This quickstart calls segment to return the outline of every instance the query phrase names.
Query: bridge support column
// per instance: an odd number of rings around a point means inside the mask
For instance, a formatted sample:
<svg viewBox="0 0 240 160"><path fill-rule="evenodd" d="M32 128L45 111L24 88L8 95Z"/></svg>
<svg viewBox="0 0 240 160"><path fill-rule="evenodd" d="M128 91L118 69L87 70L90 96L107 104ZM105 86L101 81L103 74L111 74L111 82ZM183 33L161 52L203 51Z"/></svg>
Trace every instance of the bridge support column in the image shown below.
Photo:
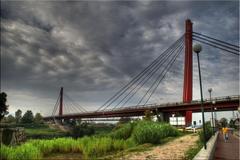
<svg viewBox="0 0 240 160"><path fill-rule="evenodd" d="M163 112L157 112L157 118L159 122L163 122L164 120L164 116Z"/></svg>
<svg viewBox="0 0 240 160"><path fill-rule="evenodd" d="M59 112L59 116L62 116L63 114L63 87L61 87L60 94L60 101Z"/></svg>
<svg viewBox="0 0 240 160"><path fill-rule="evenodd" d="M187 19L185 23L186 23L185 41L185 54L184 71L184 76L183 93L183 102L186 103L190 103L192 100L192 24L191 20Z"/></svg>
<svg viewBox="0 0 240 160"><path fill-rule="evenodd" d="M163 115L163 121L169 123L170 122L169 118L173 115L172 114L168 112L164 112Z"/></svg>
<svg viewBox="0 0 240 160"><path fill-rule="evenodd" d="M192 123L192 111L186 111L185 116L185 126L190 126Z"/></svg>

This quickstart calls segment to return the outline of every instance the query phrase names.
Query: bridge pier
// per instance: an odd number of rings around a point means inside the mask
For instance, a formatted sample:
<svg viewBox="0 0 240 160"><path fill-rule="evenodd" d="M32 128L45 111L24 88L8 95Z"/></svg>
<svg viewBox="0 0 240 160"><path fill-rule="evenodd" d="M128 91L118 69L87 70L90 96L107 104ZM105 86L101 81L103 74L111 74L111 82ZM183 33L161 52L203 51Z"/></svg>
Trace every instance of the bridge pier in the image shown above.
<svg viewBox="0 0 240 160"><path fill-rule="evenodd" d="M192 123L192 111L186 111L185 114L185 126L190 126Z"/></svg>
<svg viewBox="0 0 240 160"><path fill-rule="evenodd" d="M185 52L184 69L184 76L183 93L183 102L186 103L190 103L192 100L192 71L193 73L192 64L192 56L193 58L192 51L192 24L191 20L187 19L185 23L186 23L185 41Z"/></svg>
<svg viewBox="0 0 240 160"><path fill-rule="evenodd" d="M158 121L163 122L164 120L164 116L163 112L158 112L156 113Z"/></svg>

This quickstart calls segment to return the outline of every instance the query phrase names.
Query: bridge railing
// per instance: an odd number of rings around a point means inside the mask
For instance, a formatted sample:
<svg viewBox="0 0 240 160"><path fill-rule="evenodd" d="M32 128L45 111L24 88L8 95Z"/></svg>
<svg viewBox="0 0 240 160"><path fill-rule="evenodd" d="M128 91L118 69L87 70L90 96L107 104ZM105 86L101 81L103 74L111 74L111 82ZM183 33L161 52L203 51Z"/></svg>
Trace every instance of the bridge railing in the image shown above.
<svg viewBox="0 0 240 160"><path fill-rule="evenodd" d="M172 102L174 103L170 103L156 104L157 103L144 105L133 106L125 107L120 109L112 110L105 110L108 111L119 111L139 108L140 109L148 109L155 108L157 107L155 106L160 107L172 106L183 105L187 103L179 102ZM230 96L225 96L212 98L210 101L210 98L208 98L204 99L204 103L210 103L214 101L217 102L232 100L239 100L240 98L240 96L238 95L234 95ZM194 100L190 103L193 104L197 104L201 103L201 101L199 98L198 100Z"/></svg>
<svg viewBox="0 0 240 160"><path fill-rule="evenodd" d="M115 110L110 109L102 111L92 111L84 112L84 114L98 113L102 113L104 114L106 112L117 111L130 110L138 108L139 109L152 109L158 107L156 108L162 107L173 106L184 105L188 103L178 102L172 102L174 103L170 103L156 104L157 103L152 104L142 105L134 106L130 106L118 109L113 109ZM219 102L224 101L239 100L240 98L240 96L238 95L235 95L231 96L225 96L213 98L212 97L211 102L209 98L204 99L204 102L207 103L211 103L212 101ZM190 103L193 104L198 104L202 102L199 100L194 100ZM70 115L76 115L80 113L73 113L71 114L67 114ZM54 117L58 117L58 115L54 115L56 116L51 116Z"/></svg>

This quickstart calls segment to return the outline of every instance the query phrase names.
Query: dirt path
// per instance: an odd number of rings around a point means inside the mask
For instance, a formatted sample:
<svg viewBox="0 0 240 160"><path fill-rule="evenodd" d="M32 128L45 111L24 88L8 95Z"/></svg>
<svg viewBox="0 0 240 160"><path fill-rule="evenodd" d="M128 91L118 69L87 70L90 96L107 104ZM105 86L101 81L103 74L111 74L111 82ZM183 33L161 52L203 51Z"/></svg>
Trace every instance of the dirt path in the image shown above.
<svg viewBox="0 0 240 160"><path fill-rule="evenodd" d="M124 159L137 160L154 160L175 159L184 159L184 153L190 148L195 145L196 141L198 140L198 136L195 134L196 135L190 134L192 135L187 135L176 139L160 146L155 147L151 150L137 153L133 153L126 156Z"/></svg>

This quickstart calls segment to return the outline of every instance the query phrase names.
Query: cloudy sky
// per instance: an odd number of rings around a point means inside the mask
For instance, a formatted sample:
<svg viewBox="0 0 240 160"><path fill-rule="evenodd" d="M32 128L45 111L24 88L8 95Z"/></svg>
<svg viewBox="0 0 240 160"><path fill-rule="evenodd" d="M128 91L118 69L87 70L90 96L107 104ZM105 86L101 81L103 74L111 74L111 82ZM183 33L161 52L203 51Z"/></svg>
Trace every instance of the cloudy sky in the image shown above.
<svg viewBox="0 0 240 160"><path fill-rule="evenodd" d="M143 1L117 2L119 1L106 2L83 1L61 2L7 1L1 1L1 91L8 93L8 103L10 107L10 112L14 112L19 108L25 111L29 109L46 115L50 114L57 99L60 87L64 86L64 92L74 100L88 110L96 109L149 64L184 33L184 22L189 17L193 22L193 30L237 45L239 41L239 1L228 2L218 1L207 2L175 1L155 1L151 2ZM208 46L203 45L203 50L200 56L201 60L204 98L208 97L207 88L213 88L213 96L239 95L239 57ZM182 101L183 73L183 54L181 54L167 76L159 86L152 99L148 103L160 103ZM193 99L200 99L196 55L194 55L193 60L194 71L193 78ZM143 90L138 96L142 94Z"/></svg>

